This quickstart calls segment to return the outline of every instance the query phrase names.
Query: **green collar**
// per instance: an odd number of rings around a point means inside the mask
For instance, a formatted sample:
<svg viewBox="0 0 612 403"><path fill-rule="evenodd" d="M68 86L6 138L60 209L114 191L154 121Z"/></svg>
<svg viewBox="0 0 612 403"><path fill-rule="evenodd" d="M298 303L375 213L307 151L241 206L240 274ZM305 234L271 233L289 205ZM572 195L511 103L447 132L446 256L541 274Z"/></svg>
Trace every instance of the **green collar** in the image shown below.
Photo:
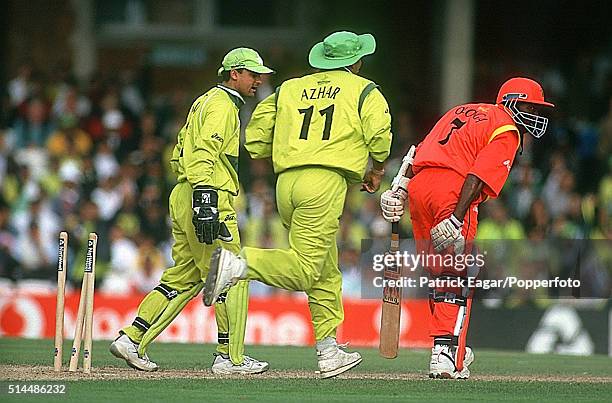
<svg viewBox="0 0 612 403"><path fill-rule="evenodd" d="M221 89L225 91L238 108L239 108L246 103L245 102L241 95L235 90L222 85L223 84L218 84L216 87Z"/></svg>

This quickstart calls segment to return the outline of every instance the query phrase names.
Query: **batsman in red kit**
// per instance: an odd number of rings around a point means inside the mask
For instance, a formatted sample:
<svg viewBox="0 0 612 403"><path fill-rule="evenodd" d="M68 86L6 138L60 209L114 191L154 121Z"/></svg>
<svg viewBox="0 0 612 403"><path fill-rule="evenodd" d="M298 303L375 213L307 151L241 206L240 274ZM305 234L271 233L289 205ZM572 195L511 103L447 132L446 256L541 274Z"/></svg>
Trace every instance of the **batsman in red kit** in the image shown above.
<svg viewBox="0 0 612 403"><path fill-rule="evenodd" d="M418 253L467 254L472 252L472 242L476 235L478 219L478 205L487 199L498 197L511 169L517 151L522 143L521 136L528 133L539 139L545 132L549 120L540 115L540 108L555 106L545 101L542 86L531 79L518 77L507 80L501 87L495 104L478 103L459 105L446 112L416 149L416 153L403 178L381 195L381 207L384 218L390 222L399 221L404 211L405 200L409 199L410 214ZM466 278L466 271L445 266L425 268L430 276L437 280L435 288L430 289L429 298L431 311L430 332L433 342L429 377L434 378L468 379L470 373L468 367L474 359L473 350L465 345L474 290L456 287L457 278Z"/></svg>

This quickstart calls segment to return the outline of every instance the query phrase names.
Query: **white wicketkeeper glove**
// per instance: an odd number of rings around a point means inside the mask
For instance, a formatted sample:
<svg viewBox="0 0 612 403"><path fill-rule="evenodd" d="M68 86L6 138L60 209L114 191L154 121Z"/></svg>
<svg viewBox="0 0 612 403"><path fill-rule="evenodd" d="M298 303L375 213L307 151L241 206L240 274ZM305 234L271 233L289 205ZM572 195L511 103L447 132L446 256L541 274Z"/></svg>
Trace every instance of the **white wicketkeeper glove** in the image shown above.
<svg viewBox="0 0 612 403"><path fill-rule="evenodd" d="M430 231L433 246L437 252L441 252L453 244L455 254L462 254L465 246L465 239L461 232L463 221L461 221L452 214L450 217L442 221L433 228Z"/></svg>

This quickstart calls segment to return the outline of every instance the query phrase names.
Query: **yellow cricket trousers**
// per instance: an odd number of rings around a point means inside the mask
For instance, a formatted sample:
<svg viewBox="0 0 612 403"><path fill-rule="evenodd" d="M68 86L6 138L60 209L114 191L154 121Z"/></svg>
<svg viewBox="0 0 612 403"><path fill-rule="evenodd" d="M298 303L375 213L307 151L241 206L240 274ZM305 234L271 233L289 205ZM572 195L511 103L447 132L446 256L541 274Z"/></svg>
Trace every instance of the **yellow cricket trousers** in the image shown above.
<svg viewBox="0 0 612 403"><path fill-rule="evenodd" d="M304 291L308 296L309 305L316 341L321 340L326 337L335 337L338 325L342 323L344 316L342 300L342 276L338 264L338 252L336 239L347 190L347 181L337 170L313 166L289 169L278 176L276 191L278 208L283 224L289 231L289 250L244 247L241 254L245 258L249 267L247 280L256 280L275 287L297 291Z"/></svg>
<svg viewBox="0 0 612 403"><path fill-rule="evenodd" d="M139 353L144 353L147 347L171 322L192 298L199 294L203 286L203 280L208 273L211 254L219 246L236 253L240 251L240 240L235 210L233 206L234 196L224 191L218 191L219 220L225 223L233 237L233 241L225 242L217 239L210 245L198 242L192 222L192 188L188 182L180 182L174 188L170 196L170 214L172 221L172 232L175 243L172 248L172 255L175 265L165 270L158 286L145 297L138 308L138 315L133 324L121 330L133 340L140 343ZM235 365L243 362L244 342L248 304L248 282L244 281L228 291L226 299L215 304L215 313L219 335L219 344L216 351L229 355Z"/></svg>

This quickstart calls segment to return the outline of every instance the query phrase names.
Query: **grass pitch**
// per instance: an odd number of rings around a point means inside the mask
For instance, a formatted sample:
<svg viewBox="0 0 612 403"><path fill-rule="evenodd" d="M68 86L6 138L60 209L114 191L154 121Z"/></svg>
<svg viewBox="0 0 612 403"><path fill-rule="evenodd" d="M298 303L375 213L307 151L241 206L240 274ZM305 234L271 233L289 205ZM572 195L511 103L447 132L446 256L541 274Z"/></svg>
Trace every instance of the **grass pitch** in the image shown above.
<svg viewBox="0 0 612 403"><path fill-rule="evenodd" d="M64 400L93 402L126 401L185 401L214 402L237 401L281 402L324 401L376 402L381 401L528 401L549 402L568 401L575 402L608 401L612 395L612 359L605 356L580 357L553 355L541 355L475 350L476 360L471 366L472 378L466 381L444 380L431 380L427 378L429 351L402 350L396 360L386 360L379 357L376 349L357 349L364 357L363 364L351 371L335 379L323 380L315 378L316 359L313 348L248 346L248 354L271 363L271 370L262 376L224 378L212 375L209 371L214 345L175 344L154 344L149 351L150 357L160 365L161 370L155 373L143 373L127 368L123 362L113 357L107 350L109 342L94 342L92 374L60 372L54 373L52 367L53 340L0 339L0 401L20 401L34 399L39 401ZM59 395L8 394L8 384L46 384L61 383L66 385L65 394ZM67 342L64 346L64 362L67 363L71 345Z"/></svg>

